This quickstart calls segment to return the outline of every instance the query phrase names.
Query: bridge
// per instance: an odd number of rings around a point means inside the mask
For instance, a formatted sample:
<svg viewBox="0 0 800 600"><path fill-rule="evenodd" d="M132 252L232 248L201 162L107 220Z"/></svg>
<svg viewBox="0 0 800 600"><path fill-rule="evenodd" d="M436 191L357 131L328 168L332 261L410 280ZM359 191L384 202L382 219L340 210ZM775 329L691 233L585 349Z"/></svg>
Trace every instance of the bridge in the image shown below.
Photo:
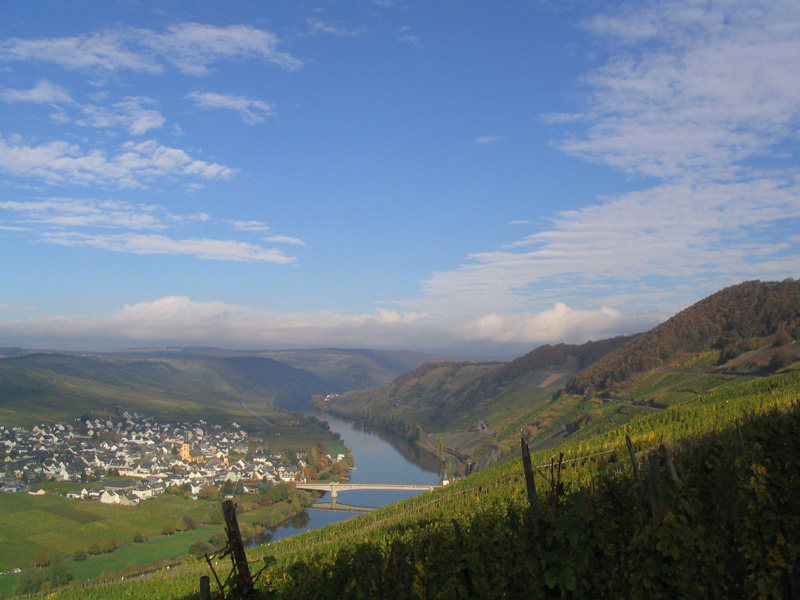
<svg viewBox="0 0 800 600"><path fill-rule="evenodd" d="M296 489L313 490L331 493L331 499L337 499L339 492L354 490L394 490L417 491L431 491L443 486L440 484L396 484L374 483L309 482L309 483L296 483Z"/></svg>

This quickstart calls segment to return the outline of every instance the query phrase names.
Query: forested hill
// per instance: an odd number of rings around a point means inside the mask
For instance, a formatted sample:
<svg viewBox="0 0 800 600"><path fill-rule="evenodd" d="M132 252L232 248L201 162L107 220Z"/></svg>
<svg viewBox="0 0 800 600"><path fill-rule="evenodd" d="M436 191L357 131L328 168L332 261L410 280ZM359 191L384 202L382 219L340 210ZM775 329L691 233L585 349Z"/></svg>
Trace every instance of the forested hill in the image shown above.
<svg viewBox="0 0 800 600"><path fill-rule="evenodd" d="M537 373L545 373L568 372L587 367L606 355L634 339L637 336L619 336L599 341L590 341L584 344L569 344L543 345L524 355L494 369L459 389L457 407L462 410L474 407L488 399L495 399L510 388Z"/></svg>
<svg viewBox="0 0 800 600"><path fill-rule="evenodd" d="M710 370L730 368L740 371L761 371L780 366L791 359L792 351L780 348L800 336L800 281L789 279L781 282L750 281L726 288L700 301L644 334L637 337L573 376L565 387L568 392L590 396L597 394L612 393L621 385L628 384L640 374L670 364L691 365L691 358L705 351L713 351L714 360L711 364L698 362L697 366ZM740 358L748 353L754 353L749 361Z"/></svg>

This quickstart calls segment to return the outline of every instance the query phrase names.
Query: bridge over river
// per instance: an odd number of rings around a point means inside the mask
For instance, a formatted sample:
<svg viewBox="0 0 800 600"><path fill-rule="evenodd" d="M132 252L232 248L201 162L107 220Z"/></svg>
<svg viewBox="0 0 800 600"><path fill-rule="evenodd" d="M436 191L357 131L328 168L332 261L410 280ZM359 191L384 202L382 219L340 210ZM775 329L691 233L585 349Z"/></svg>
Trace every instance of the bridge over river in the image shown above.
<svg viewBox="0 0 800 600"><path fill-rule="evenodd" d="M311 482L307 483L297 483L295 488L299 489L312 490L327 492L331 493L331 499L334 500L338 497L339 492L354 490L393 490L416 491L431 491L443 486L440 484L401 484L379 483L317 482Z"/></svg>

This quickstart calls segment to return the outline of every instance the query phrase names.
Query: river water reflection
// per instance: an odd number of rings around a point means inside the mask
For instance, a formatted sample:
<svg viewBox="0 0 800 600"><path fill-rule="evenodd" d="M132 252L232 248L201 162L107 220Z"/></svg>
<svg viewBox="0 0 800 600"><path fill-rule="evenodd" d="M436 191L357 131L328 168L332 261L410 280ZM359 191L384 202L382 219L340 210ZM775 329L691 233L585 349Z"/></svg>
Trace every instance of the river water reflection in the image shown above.
<svg viewBox="0 0 800 600"><path fill-rule="evenodd" d="M438 462L434 457L420 452L402 438L392 437L384 432L361 426L327 414L314 413L317 418L328 422L331 430L340 434L344 444L353 452L355 469L351 473L351 481L355 483L403 483L434 484L439 483ZM335 511L310 508L277 527L258 536L253 541L255 545L278 540L306 531L351 518L362 513L353 511ZM377 507L396 502L420 493L412 491L358 490L339 493L338 502L342 504L370 507ZM326 493L318 502L330 502Z"/></svg>

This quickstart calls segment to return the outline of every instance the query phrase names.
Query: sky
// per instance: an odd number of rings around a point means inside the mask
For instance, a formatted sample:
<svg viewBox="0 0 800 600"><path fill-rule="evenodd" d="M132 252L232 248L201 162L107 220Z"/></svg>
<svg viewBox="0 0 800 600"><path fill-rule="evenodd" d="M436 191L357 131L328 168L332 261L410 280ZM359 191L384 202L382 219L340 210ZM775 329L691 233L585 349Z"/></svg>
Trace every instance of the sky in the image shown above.
<svg viewBox="0 0 800 600"><path fill-rule="evenodd" d="M629 2L522 0L183 1L107 0L1 0L0 5L0 345L85 351L195 345L258 349L345 347L417 350L479 356L512 356L546 343L579 343L648 329L711 293L746 280L800 277L800 4L796 0Z"/></svg>

